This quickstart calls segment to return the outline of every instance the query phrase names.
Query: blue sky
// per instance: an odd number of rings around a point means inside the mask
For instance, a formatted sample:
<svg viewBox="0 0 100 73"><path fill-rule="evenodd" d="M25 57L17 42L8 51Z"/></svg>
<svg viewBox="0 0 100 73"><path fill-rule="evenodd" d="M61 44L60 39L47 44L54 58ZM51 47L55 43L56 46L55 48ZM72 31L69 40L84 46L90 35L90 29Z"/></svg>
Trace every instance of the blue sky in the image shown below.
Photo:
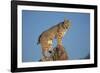
<svg viewBox="0 0 100 73"><path fill-rule="evenodd" d="M59 12L37 11L27 10L23 10L22 13L22 62L29 62L38 61L41 57L41 49L40 45L37 45L38 38L41 33L51 27L59 23L60 21L61 23L64 19L65 18L70 20L72 24L70 29L69 30L65 35L63 39L63 44L66 49L65 49L68 54L69 58L69 60L74 60L83 59L90 54L90 14L86 13L64 12ZM54 41L54 46L56 45L56 41Z"/></svg>

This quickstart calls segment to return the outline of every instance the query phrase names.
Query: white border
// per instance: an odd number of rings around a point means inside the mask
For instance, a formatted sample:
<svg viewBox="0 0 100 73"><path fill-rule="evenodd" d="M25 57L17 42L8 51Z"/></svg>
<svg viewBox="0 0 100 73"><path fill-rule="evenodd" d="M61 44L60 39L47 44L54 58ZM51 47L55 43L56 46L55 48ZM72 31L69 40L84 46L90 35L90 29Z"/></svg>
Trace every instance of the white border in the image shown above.
<svg viewBox="0 0 100 73"><path fill-rule="evenodd" d="M86 64L91 64L92 63L93 65L94 61L94 10L90 9L82 9L68 8L63 8L51 7L47 7L33 6L26 6L20 5L16 8L18 8L18 13L17 11L18 15L18 22L17 20L18 24L18 28L17 33L18 31L18 37L17 35L18 39L17 37L18 41L18 44L17 42L18 46L17 45L18 49L17 47L17 52L18 62L17 60L18 64L17 62L18 66L18 68L33 67L49 66L53 66L66 65L71 65ZM22 10L37 10L41 11L39 10L44 11L52 11L67 12L75 12L86 13L90 13L90 49L91 47L90 52L90 59L88 60L75 60L61 61L47 62L26 62L22 63Z"/></svg>

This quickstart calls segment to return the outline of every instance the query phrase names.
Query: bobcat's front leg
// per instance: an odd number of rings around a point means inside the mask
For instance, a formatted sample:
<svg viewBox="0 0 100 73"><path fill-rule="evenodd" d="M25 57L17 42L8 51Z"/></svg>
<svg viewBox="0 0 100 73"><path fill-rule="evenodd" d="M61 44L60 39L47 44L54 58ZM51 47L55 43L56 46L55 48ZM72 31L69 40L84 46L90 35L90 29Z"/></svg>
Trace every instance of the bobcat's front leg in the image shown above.
<svg viewBox="0 0 100 73"><path fill-rule="evenodd" d="M43 54L42 59L44 61L49 61L53 59L51 58L53 53L52 43L54 42L50 39L48 39L44 38L46 39L41 41L42 51L42 56Z"/></svg>
<svg viewBox="0 0 100 73"><path fill-rule="evenodd" d="M62 45L62 36L63 38L62 34L63 33L57 33L57 45Z"/></svg>

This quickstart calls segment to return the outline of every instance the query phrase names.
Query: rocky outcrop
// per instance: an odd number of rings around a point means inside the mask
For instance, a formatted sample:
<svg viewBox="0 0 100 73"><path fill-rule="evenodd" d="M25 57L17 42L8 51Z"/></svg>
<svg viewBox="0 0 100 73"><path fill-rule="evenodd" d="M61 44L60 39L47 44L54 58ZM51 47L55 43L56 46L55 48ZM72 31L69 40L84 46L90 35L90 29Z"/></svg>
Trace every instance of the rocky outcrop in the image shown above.
<svg viewBox="0 0 100 73"><path fill-rule="evenodd" d="M55 61L59 60L57 61L62 60L68 60L68 56L67 52L66 52L64 47L61 45L56 46L53 50L55 52L51 54L53 55L52 56L48 58L43 58L38 61Z"/></svg>
<svg viewBox="0 0 100 73"><path fill-rule="evenodd" d="M54 52L53 59L54 61L59 60L68 60L68 55L66 51L65 52L65 48L61 45L58 45L58 46L54 48Z"/></svg>

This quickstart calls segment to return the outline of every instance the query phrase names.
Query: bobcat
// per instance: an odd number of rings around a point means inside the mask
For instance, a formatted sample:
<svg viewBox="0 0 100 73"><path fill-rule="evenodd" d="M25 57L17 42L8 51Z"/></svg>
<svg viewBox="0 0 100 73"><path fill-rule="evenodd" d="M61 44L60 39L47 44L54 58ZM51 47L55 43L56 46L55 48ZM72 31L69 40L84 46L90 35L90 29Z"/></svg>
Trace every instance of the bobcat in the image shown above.
<svg viewBox="0 0 100 73"><path fill-rule="evenodd" d="M52 44L53 44L53 40L56 39L57 39L57 45L62 45L62 38L63 38L65 33L69 28L71 26L71 22L68 20L64 20L64 21L59 23L56 25L45 31L39 36L38 43L37 44L41 43L40 44L42 48L42 51L43 57L48 58L49 56L49 60L53 51ZM52 59L51 58L51 60L52 60Z"/></svg>

